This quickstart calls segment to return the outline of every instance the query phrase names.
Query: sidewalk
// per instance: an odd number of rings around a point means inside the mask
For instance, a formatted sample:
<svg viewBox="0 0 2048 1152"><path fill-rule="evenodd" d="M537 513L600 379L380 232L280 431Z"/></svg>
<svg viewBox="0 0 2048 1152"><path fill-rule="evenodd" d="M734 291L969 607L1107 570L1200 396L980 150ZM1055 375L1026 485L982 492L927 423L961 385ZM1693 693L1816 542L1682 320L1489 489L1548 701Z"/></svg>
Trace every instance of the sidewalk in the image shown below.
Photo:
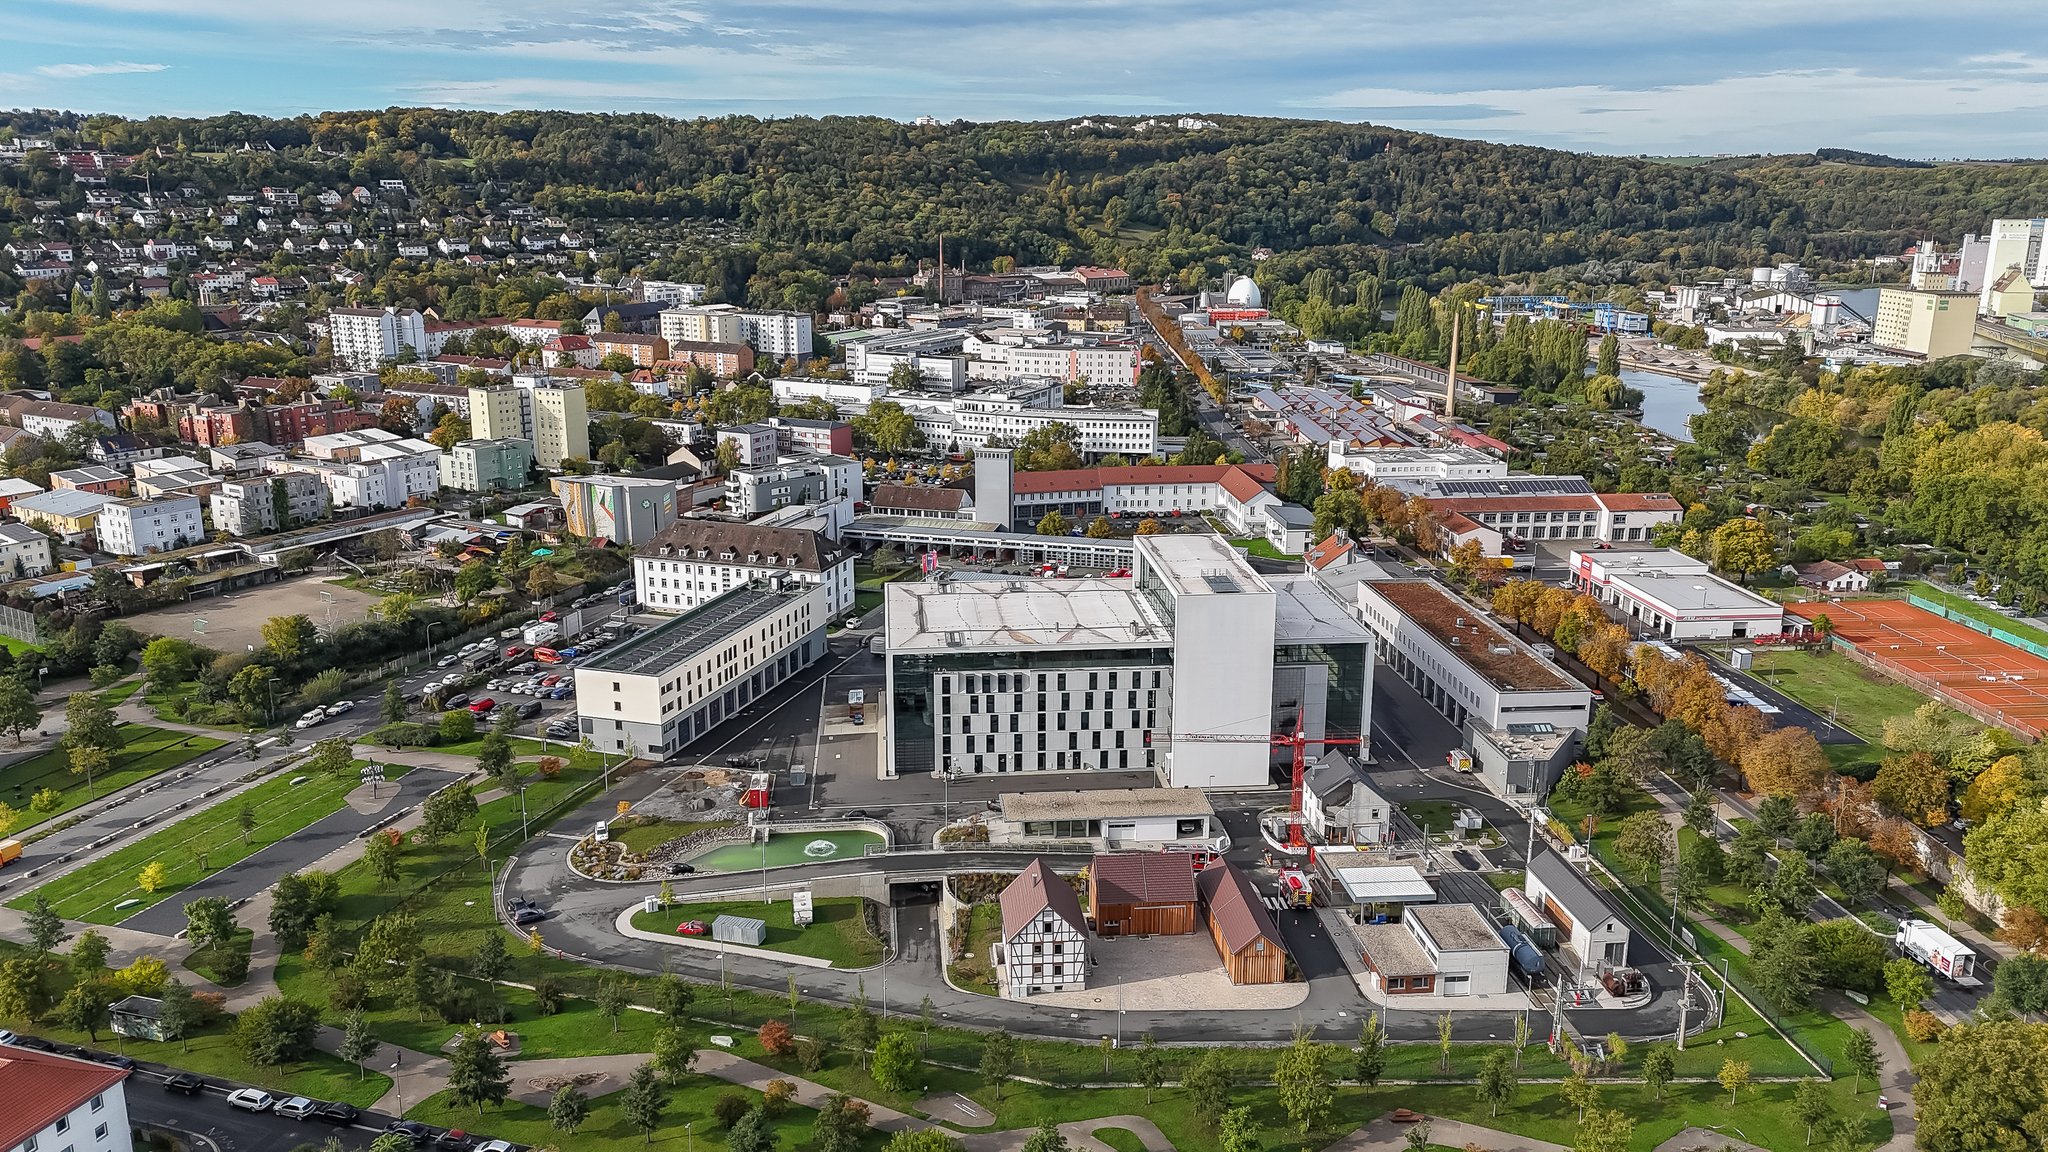
<svg viewBox="0 0 2048 1152"><path fill-rule="evenodd" d="M1570 1152L1562 1146L1453 1120L1431 1118L1429 1140L1431 1145L1454 1148L1477 1147L1494 1152ZM1382 1115L1329 1146L1326 1152L1405 1152L1409 1147L1407 1135L1412 1125L1396 1124Z"/></svg>

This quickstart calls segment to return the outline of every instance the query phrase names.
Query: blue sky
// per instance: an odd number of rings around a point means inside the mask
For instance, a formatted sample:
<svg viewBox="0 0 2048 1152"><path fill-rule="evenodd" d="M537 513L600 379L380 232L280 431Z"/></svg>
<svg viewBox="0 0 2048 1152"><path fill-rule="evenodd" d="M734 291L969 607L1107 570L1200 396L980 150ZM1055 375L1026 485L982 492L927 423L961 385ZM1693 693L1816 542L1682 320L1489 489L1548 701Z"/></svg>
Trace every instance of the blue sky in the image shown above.
<svg viewBox="0 0 2048 1152"><path fill-rule="evenodd" d="M649 111L673 115L870 113L900 118L1045 119L1091 114L1236 113L1365 120L1454 135L1618 153L1801 151L1830 145L1919 157L2048 156L2048 44L2040 4L1970 0L1829 4L1788 0L1657 0L1631 5L1564 0L1191 3L1180 0L227 0L0 0L0 107L56 107L127 114L295 113L399 105Z"/></svg>

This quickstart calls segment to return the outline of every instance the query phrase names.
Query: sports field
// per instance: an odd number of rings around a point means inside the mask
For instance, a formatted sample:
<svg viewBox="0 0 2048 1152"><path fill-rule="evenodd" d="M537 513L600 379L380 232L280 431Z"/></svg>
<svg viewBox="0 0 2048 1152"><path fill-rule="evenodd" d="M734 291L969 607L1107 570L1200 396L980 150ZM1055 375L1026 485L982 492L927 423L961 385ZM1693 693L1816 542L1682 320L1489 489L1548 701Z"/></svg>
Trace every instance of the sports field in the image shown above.
<svg viewBox="0 0 2048 1152"><path fill-rule="evenodd" d="M2005 727L2038 738L2048 735L2048 661L1904 602L1890 599L1791 604L1788 610L1809 620L1825 613L1833 624L1834 634L1905 681L1996 716Z"/></svg>

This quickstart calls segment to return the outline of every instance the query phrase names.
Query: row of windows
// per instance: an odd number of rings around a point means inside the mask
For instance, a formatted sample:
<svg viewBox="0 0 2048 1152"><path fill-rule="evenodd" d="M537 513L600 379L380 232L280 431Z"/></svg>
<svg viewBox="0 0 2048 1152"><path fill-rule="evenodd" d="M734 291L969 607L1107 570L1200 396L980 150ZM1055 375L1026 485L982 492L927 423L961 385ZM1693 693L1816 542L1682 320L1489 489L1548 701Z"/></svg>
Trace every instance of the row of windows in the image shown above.
<svg viewBox="0 0 2048 1152"><path fill-rule="evenodd" d="M998 699L1007 700L1010 712L1026 711L1026 695L1020 692L1003 698L993 694L966 696L969 714L998 713ZM1067 712L1075 711L1074 693L1062 690L1059 694L1058 711ZM1079 710L1093 711L1097 706L1095 691L1083 691ZM1029 698L1035 700L1035 712L1048 712L1049 694L1040 691ZM945 696L940 699L940 714L954 713L957 696ZM1137 689L1125 692L1125 707L1135 709L1139 707ZM1103 691L1101 704L1106 709L1115 707L1115 692ZM1149 689L1145 693L1145 708L1155 708L1157 692Z"/></svg>
<svg viewBox="0 0 2048 1152"><path fill-rule="evenodd" d="M959 737L963 743L962 751L971 753L977 751L996 752L999 734L966 734ZM1110 732L1113 748L1122 749L1126 747L1127 730L1117 729ZM941 755L951 755L954 750L954 736L947 735L940 738ZM1089 731L1091 750L1103 749L1103 730ZM1011 735L1010 751L1023 752L1025 741L1022 733ZM1036 747L1039 752L1047 751L1047 733L1039 731L1036 735ZM1080 732L1068 732L1068 750L1078 750ZM1141 742L1149 745L1150 729L1141 733ZM976 740L982 741L982 747L976 748Z"/></svg>
<svg viewBox="0 0 2048 1152"><path fill-rule="evenodd" d="M1079 717L1074 727L1079 731L1144 729L1149 730L1156 727L1156 710L1130 712L1130 723L1122 729L1114 722L1114 712L1106 710L1101 713L1099 730L1090 718L1095 714L1087 712L1073 713L1053 712L1054 722L1050 730L1065 731L1069 730L1068 715ZM1023 730L1046 731L1045 713L1012 712L1008 714L1007 732L1015 733ZM963 734L975 734L975 717L962 716L959 731ZM1005 730L1000 716L992 716L984 733L999 733ZM952 716L943 716L939 730L942 736L954 732ZM1022 716L1035 716L1035 721L1027 726L1020 726Z"/></svg>
<svg viewBox="0 0 2048 1152"><path fill-rule="evenodd" d="M1091 771L1130 770L1133 766L1132 749L1088 750L1069 749L1035 753L1007 752L990 755L978 754L941 757L940 766L944 772L969 771L975 773L1021 771ZM1155 768L1153 749L1146 748L1136 767Z"/></svg>
<svg viewBox="0 0 2048 1152"><path fill-rule="evenodd" d="M960 690L966 693L1002 693L1027 691L1035 685L1037 692L1044 693L1050 687L1063 692L1069 689L1069 673L1022 673L997 672L964 674L959 677ZM1134 688L1143 686L1146 670L1112 670L1106 671L1092 670L1086 673L1086 690L1118 689L1120 671L1129 673L1122 686ZM955 680L951 675L940 676L939 690L943 693L953 693ZM1162 687L1163 672L1158 669L1150 669L1150 688ZM1072 673L1078 687L1081 673Z"/></svg>

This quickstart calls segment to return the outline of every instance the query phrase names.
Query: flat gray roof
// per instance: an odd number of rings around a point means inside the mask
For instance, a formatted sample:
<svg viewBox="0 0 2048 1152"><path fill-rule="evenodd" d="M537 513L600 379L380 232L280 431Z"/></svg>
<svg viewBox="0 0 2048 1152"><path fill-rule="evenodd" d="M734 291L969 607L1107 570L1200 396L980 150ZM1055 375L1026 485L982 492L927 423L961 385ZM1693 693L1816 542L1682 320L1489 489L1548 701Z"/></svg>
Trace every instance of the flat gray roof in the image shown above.
<svg viewBox="0 0 2048 1152"><path fill-rule="evenodd" d="M1484 916L1471 904L1435 904L1410 907L1403 914L1414 919L1441 951L1505 950L1505 945Z"/></svg>
<svg viewBox="0 0 2048 1152"><path fill-rule="evenodd" d="M752 583L734 588L691 611L662 624L583 664L580 670L645 675L665 671L697 651L726 638L782 606L809 593L813 585L792 582L775 591L763 583Z"/></svg>
<svg viewBox="0 0 2048 1152"><path fill-rule="evenodd" d="M1137 546L1164 581L1171 585L1175 596L1206 596L1229 592L1265 592L1269 586L1236 549L1219 536L1197 533L1175 533L1136 537Z"/></svg>
<svg viewBox="0 0 2048 1152"><path fill-rule="evenodd" d="M1383 976L1410 976L1436 973L1436 966L1405 926L1398 924L1368 924L1352 923L1347 920L1354 937L1370 965Z"/></svg>
<svg viewBox="0 0 2048 1152"><path fill-rule="evenodd" d="M1372 633L1314 575L1270 575L1267 580L1277 593L1275 600L1275 644L1329 642L1370 643Z"/></svg>
<svg viewBox="0 0 2048 1152"><path fill-rule="evenodd" d="M1003 819L1015 822L1092 818L1214 816L1214 808L1206 794L1192 789L1146 788L1004 793L999 797Z"/></svg>
<svg viewBox="0 0 2048 1152"><path fill-rule="evenodd" d="M1130 581L1101 579L1046 582L1017 578L1010 581L895 582L886 587L886 647L890 653L1057 647L1091 648L1170 645L1171 631Z"/></svg>

